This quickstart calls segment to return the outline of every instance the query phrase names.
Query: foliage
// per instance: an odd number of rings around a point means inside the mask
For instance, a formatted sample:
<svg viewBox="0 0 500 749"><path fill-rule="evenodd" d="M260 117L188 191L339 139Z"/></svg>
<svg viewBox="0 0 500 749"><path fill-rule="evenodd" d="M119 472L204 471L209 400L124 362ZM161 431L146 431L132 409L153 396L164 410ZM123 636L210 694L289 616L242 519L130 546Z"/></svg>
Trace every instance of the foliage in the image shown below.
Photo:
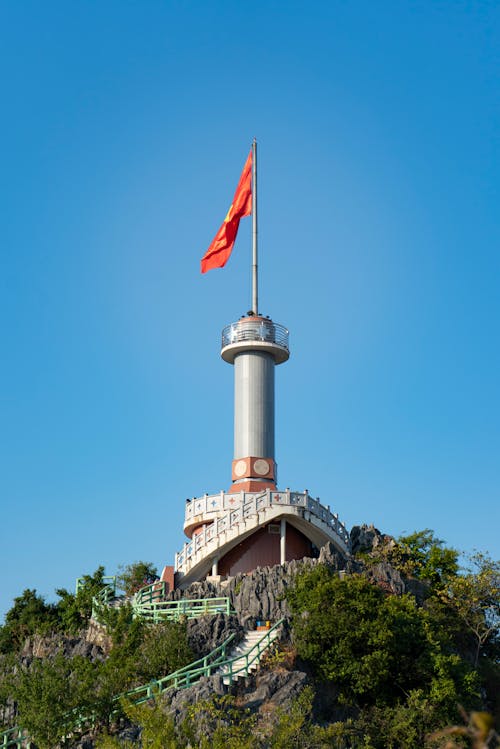
<svg viewBox="0 0 500 749"><path fill-rule="evenodd" d="M153 582L158 579L158 572L156 567L150 562L138 561L121 568L117 580L119 587L124 591L126 595L132 595L141 588Z"/></svg>
<svg viewBox="0 0 500 749"><path fill-rule="evenodd" d="M405 701L414 690L424 690L442 714L446 716L458 699L474 706L477 690L477 679L470 666L457 653L449 652L447 635L441 637L428 612L418 607L411 596L386 596L361 575L355 575L342 579L322 566L299 575L288 597L292 612L293 634L298 654L312 665L319 677L336 685L341 702L361 707L390 706Z"/></svg>
<svg viewBox="0 0 500 749"><path fill-rule="evenodd" d="M181 731L188 744L194 744L199 749L252 749L255 745L254 731L256 719L248 710L240 709L236 706L234 698L230 696L215 696L210 699L203 701L191 706L188 711L188 717Z"/></svg>
<svg viewBox="0 0 500 749"><path fill-rule="evenodd" d="M18 705L20 723L41 749L51 749L70 731L75 719L74 709L86 713L91 703L92 687L94 665L82 657L69 659L60 654L51 659L35 660L29 669L25 669L20 673L15 694Z"/></svg>
<svg viewBox="0 0 500 749"><path fill-rule="evenodd" d="M141 728L141 742L143 749L229 749L254 749L258 745L252 732L256 720L245 711L239 710L235 705L234 698L229 696L223 697L216 697L198 703L189 708L187 717L181 721L174 721L172 715L166 714L158 701L148 704L134 705L124 701L123 706L127 717ZM134 744L124 744L114 737L104 736L97 743L97 749L113 749L120 747L124 749L135 746Z"/></svg>
<svg viewBox="0 0 500 749"><path fill-rule="evenodd" d="M52 631L58 631L72 635L77 634L89 621L92 610L92 598L103 589L104 567L100 566L92 575L83 575L83 581L77 594L71 593L65 589L57 589L56 593L60 600L55 604L47 604L42 596L37 595L36 590L26 589L21 596L15 598L13 607L6 614L4 627L0 627L0 652L6 653L19 651L27 637L35 634L44 635L48 634Z"/></svg>
<svg viewBox="0 0 500 749"><path fill-rule="evenodd" d="M318 725L313 716L314 693L308 686L288 708L256 716L243 709L233 697L215 698L193 705L185 720L174 722L160 704L123 705L129 718L142 727L141 745L153 749L326 749L406 749L443 747L443 741L471 742L471 747L488 746L477 742L480 730L473 712L467 726L456 726L458 701L468 710L495 709L492 694L500 694L499 635L500 611L500 564L481 554L473 555L470 569L459 572L456 551L447 548L427 530L406 536L376 552L406 575L429 582L429 594L421 607L411 595L389 596L360 573L341 578L321 564L298 575L286 594L292 613L292 660L296 654L308 664L313 680L328 682L336 710L339 706L351 719ZM89 620L93 597L103 588L104 568L100 566L93 575L86 575L77 595L59 589L59 603L50 606L32 589L17 598L0 631L0 709L12 696L19 704L19 721L35 739L40 749L53 746L70 730L78 713L108 730L110 714L117 709L116 695L177 670L195 658L188 643L186 622L167 622L153 626L135 618L129 603L116 608L103 606L99 616L113 643L107 659L101 662L58 656L33 661L30 667L13 666L27 636L59 630L63 634L76 634ZM125 568L119 581L128 593L153 580L157 572L148 562L137 562ZM138 745L102 735L99 749L130 748ZM268 656L269 668L292 667L287 652Z"/></svg>
<svg viewBox="0 0 500 749"><path fill-rule="evenodd" d="M153 678L159 678L185 665L194 658L188 644L186 623L167 623L150 629L143 621L131 618L130 607L125 606L113 611L110 628L113 645L107 660L92 663L83 657L67 658L61 655L42 660L35 659L30 669L23 670L11 684L11 693L18 703L19 721L35 739L40 748L52 746L74 725L76 707L82 716L104 726L108 726L111 713L117 709L116 696Z"/></svg>
<svg viewBox="0 0 500 749"><path fill-rule="evenodd" d="M17 662L13 653L7 654L0 654L0 731L5 730L10 726L4 724L6 717L5 713L7 707L12 700L13 686L15 679L14 675L17 668Z"/></svg>
<svg viewBox="0 0 500 749"><path fill-rule="evenodd" d="M58 614L61 621L62 629L69 634L75 634L88 623L92 612L92 600L102 589L104 585L105 568L100 565L92 575L84 575L79 587L78 593L73 594L65 589L57 589L56 592L60 599L57 605Z"/></svg>
<svg viewBox="0 0 500 749"><path fill-rule="evenodd" d="M466 738L472 749L488 749L494 746L498 746L498 742L500 737L494 730L494 722L493 718L489 713L483 712L471 712L469 716L462 708L461 711L465 725L460 725L450 726L435 732L430 735L429 739L439 739L446 736ZM453 749L454 747L463 746L462 742L457 743L453 740L449 740L443 749Z"/></svg>
<svg viewBox="0 0 500 749"><path fill-rule="evenodd" d="M56 607L51 604L46 604L44 598L38 595L34 589L26 589L21 596L15 598L13 607L6 614L4 626L0 627L0 652L5 653L18 650L24 643L27 637L36 633L47 633L57 626L58 618Z"/></svg>
<svg viewBox="0 0 500 749"><path fill-rule="evenodd" d="M187 717L174 722L172 715L166 713L159 702L139 705L124 704L125 713L130 720L141 728L141 742L143 748L156 749L296 749L348 749L358 745L352 743L354 731L351 725L337 723L322 727L312 721L312 705L314 693L311 687L306 687L292 703L288 710L280 709L271 726L248 710L239 708L234 696L214 696L189 707ZM117 738L105 735L97 741L97 749L131 749L137 745L130 742L121 743Z"/></svg>
<svg viewBox="0 0 500 749"><path fill-rule="evenodd" d="M353 732L348 725L333 723L327 726L321 726L313 722L312 711L314 692L311 686L306 686L300 693L287 710L281 708L277 713L275 722L265 744L270 749L326 749L334 746L342 749L347 746L352 747Z"/></svg>
<svg viewBox="0 0 500 749"><path fill-rule="evenodd" d="M429 528L421 531L417 531L409 535L399 537L396 543L386 548L385 553L385 559L406 577L412 577L429 582L432 587L439 587L449 579L457 575L458 567L458 552L454 549L445 547L443 541L436 538L433 532Z"/></svg>
<svg viewBox="0 0 500 749"><path fill-rule="evenodd" d="M367 749L414 749L418 747L434 746L435 744L426 740L427 734L437 725L441 724L438 708L424 691L419 689L411 691L404 702L400 701L390 706L373 706L361 712L355 723L356 733L363 738L363 746Z"/></svg>
<svg viewBox="0 0 500 749"><path fill-rule="evenodd" d="M465 574L456 576L450 579L441 594L441 598L449 607L453 609L474 638L476 646L474 664L478 664L481 651L487 644L498 645L499 641L500 619L500 561L494 561L486 554L476 553L469 558L472 567L467 570Z"/></svg>
<svg viewBox="0 0 500 749"><path fill-rule="evenodd" d="M129 648L134 649L142 639L142 634L146 626L142 620L134 618L131 603L124 602L118 607L111 607L104 605L98 608L98 620L104 627L114 646L120 646L128 643Z"/></svg>
<svg viewBox="0 0 500 749"><path fill-rule="evenodd" d="M195 660L195 655L189 645L187 634L187 626L185 622L167 621L163 623L148 626L145 632L143 640L139 648L135 659L137 677L143 681L154 679L174 672L191 662Z"/></svg>

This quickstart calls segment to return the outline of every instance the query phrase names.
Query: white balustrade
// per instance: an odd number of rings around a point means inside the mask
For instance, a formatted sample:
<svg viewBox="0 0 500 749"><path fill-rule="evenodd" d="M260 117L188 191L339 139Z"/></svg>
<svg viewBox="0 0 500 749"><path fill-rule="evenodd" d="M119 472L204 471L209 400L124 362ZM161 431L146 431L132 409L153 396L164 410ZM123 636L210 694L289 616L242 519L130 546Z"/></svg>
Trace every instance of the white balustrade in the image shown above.
<svg viewBox="0 0 500 749"><path fill-rule="evenodd" d="M187 521L198 515L208 514L207 520L210 524L203 525L203 529L192 538L175 556L175 569L186 571L200 559L194 559L200 555L201 559L213 550L209 547L220 545L221 536L233 529L237 531L237 526L271 506L285 506L304 507L328 526L348 549L350 543L349 534L344 524L339 520L338 515L304 492L274 492L267 490L260 494L242 492L238 495L226 493L222 491L218 494L191 500L187 503L185 517ZM225 515L216 514L213 518L213 513L227 510ZM239 506L234 507L237 501Z"/></svg>

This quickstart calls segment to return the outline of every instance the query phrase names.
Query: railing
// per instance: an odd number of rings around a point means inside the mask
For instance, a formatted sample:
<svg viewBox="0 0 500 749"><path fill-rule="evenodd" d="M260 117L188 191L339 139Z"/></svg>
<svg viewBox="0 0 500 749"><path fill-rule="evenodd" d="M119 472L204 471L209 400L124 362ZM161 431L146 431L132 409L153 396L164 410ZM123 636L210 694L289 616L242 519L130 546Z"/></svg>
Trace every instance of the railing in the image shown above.
<svg viewBox="0 0 500 749"><path fill-rule="evenodd" d="M188 688L200 678L210 676L227 666L228 670L222 674L228 676L231 683L237 676L248 675L252 664L259 661L264 652L269 648L275 638L271 636L285 620L281 619L270 629L243 655L239 655L232 658L227 658L226 654L228 646L235 637L234 633L220 646L206 656L159 680L153 680L146 685L130 690L114 698L117 702L122 698L130 699L135 705L144 702L171 687L179 689ZM236 661L244 660L240 667L235 667Z"/></svg>
<svg viewBox="0 0 500 749"><path fill-rule="evenodd" d="M22 728L16 726L0 733L0 749L10 749L14 747L18 749L24 748L29 749L33 746L31 742Z"/></svg>
<svg viewBox="0 0 500 749"><path fill-rule="evenodd" d="M235 343L253 341L266 342L276 344L289 351L289 331L283 326L275 323L268 319L257 318L255 319L245 319L231 324L225 327L222 332L222 348Z"/></svg>
<svg viewBox="0 0 500 749"><path fill-rule="evenodd" d="M232 613L231 604L229 597L223 597L219 598L199 599L183 599L176 601L165 601L149 603L140 603L134 599L133 604L133 610L134 616L139 617L150 623L155 623L167 620L178 620L184 617L187 619L192 619L208 615L212 616L221 613L228 615Z"/></svg>
<svg viewBox="0 0 500 749"><path fill-rule="evenodd" d="M158 580L143 587L135 593L133 600L133 607L138 606L149 605L159 601L163 600L166 594L166 582Z"/></svg>
<svg viewBox="0 0 500 749"><path fill-rule="evenodd" d="M256 662L259 663L262 655L271 645L274 641L276 637L271 637L271 633L275 633L284 621L283 617L260 639L244 654L239 655L227 660L220 668L228 666L228 670L223 673L223 676L229 677L231 684L235 678L241 676L247 676L250 672L251 665ZM236 666L237 661L242 665Z"/></svg>
<svg viewBox="0 0 500 749"><path fill-rule="evenodd" d="M116 576L102 576L102 585L111 588L114 595L116 592ZM76 588L75 593L77 596L80 591L89 581L88 576L76 578Z"/></svg>
<svg viewBox="0 0 500 749"><path fill-rule="evenodd" d="M186 543L181 551L176 554L175 561L175 571L179 570L213 540L245 520L254 516L260 511L273 506L293 506L305 508L329 527L348 550L350 546L349 534L344 524L339 520L338 515L313 498L305 491L301 493L288 491L278 492L268 490L260 494L241 492L239 505L222 516L216 516L211 524L204 526L203 530ZM186 508L186 523L194 516L218 512L214 508L217 503L225 504L225 493L212 496L207 496L191 501ZM229 502L236 501L237 495L228 493Z"/></svg>
<svg viewBox="0 0 500 749"><path fill-rule="evenodd" d="M228 661L227 654L228 647L235 638L234 632L219 646L206 656L190 664L167 676L157 680L153 680L147 684L128 691L114 698L116 702L123 698L131 700L135 704L139 704L161 693L170 687L181 688L187 688L203 676L210 676Z"/></svg>
<svg viewBox="0 0 500 749"><path fill-rule="evenodd" d="M133 616L142 618L149 623L156 623L168 620L178 620L182 618L193 619L207 615L215 615L219 613L232 614L230 599L226 597L198 599L185 599L170 601L165 601L167 587L165 582L158 580L141 588L134 596L131 601ZM92 619L98 622L102 619L102 611L109 606L114 599L116 593L115 578L108 578L113 584L107 583L92 600Z"/></svg>
<svg viewBox="0 0 500 749"><path fill-rule="evenodd" d="M124 698L135 704L140 704L160 694L170 687L179 689L188 688L200 678L210 676L228 667L223 673L223 677L229 677L230 683L239 676L248 674L253 663L260 662L261 657L276 638L272 636L285 619L281 619L270 629L245 653L231 658L227 657L228 648L235 638L235 633L231 634L223 643L208 654L171 674L115 696L112 701L116 706L112 712L114 714L119 711L119 701ZM24 730L16 726L0 734L0 749L9 749L15 746L19 749L24 745L28 749L32 745ZM95 717L91 714L86 716L80 713L77 708L70 714L74 714L73 728L82 728L92 722ZM241 662L239 666L235 666L237 662Z"/></svg>
<svg viewBox="0 0 500 749"><path fill-rule="evenodd" d="M92 598L92 609L91 618L96 621L99 621L100 614L102 611L103 607L108 607L116 595L116 585L105 584L103 588Z"/></svg>

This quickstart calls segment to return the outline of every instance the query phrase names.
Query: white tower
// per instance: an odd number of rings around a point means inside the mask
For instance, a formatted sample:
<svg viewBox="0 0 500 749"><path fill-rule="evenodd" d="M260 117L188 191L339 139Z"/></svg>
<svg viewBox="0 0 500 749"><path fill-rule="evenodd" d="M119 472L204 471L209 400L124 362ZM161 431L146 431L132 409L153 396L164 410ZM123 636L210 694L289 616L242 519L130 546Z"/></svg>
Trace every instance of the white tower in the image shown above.
<svg viewBox="0 0 500 749"><path fill-rule="evenodd" d="M232 465L232 476L233 484L230 491L257 491L268 488L276 489L277 474L275 456L275 383L274 368L289 359L288 330L282 326L274 323L270 318L250 313L238 321L227 326L223 331L221 356L225 361L234 365L234 457Z"/></svg>

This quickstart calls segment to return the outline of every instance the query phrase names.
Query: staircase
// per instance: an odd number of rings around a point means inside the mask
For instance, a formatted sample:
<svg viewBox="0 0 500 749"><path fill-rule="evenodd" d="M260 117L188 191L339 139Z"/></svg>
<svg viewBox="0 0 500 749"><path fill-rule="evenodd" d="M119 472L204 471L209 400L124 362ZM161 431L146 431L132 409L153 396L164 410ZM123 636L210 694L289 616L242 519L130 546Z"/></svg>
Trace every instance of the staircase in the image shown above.
<svg viewBox="0 0 500 749"><path fill-rule="evenodd" d="M215 673L222 676L224 684L229 685L240 678L247 676L258 668L262 656L279 636L280 632L278 626L276 626L266 632L260 631L248 631L243 640L231 652L228 659L219 668Z"/></svg>

